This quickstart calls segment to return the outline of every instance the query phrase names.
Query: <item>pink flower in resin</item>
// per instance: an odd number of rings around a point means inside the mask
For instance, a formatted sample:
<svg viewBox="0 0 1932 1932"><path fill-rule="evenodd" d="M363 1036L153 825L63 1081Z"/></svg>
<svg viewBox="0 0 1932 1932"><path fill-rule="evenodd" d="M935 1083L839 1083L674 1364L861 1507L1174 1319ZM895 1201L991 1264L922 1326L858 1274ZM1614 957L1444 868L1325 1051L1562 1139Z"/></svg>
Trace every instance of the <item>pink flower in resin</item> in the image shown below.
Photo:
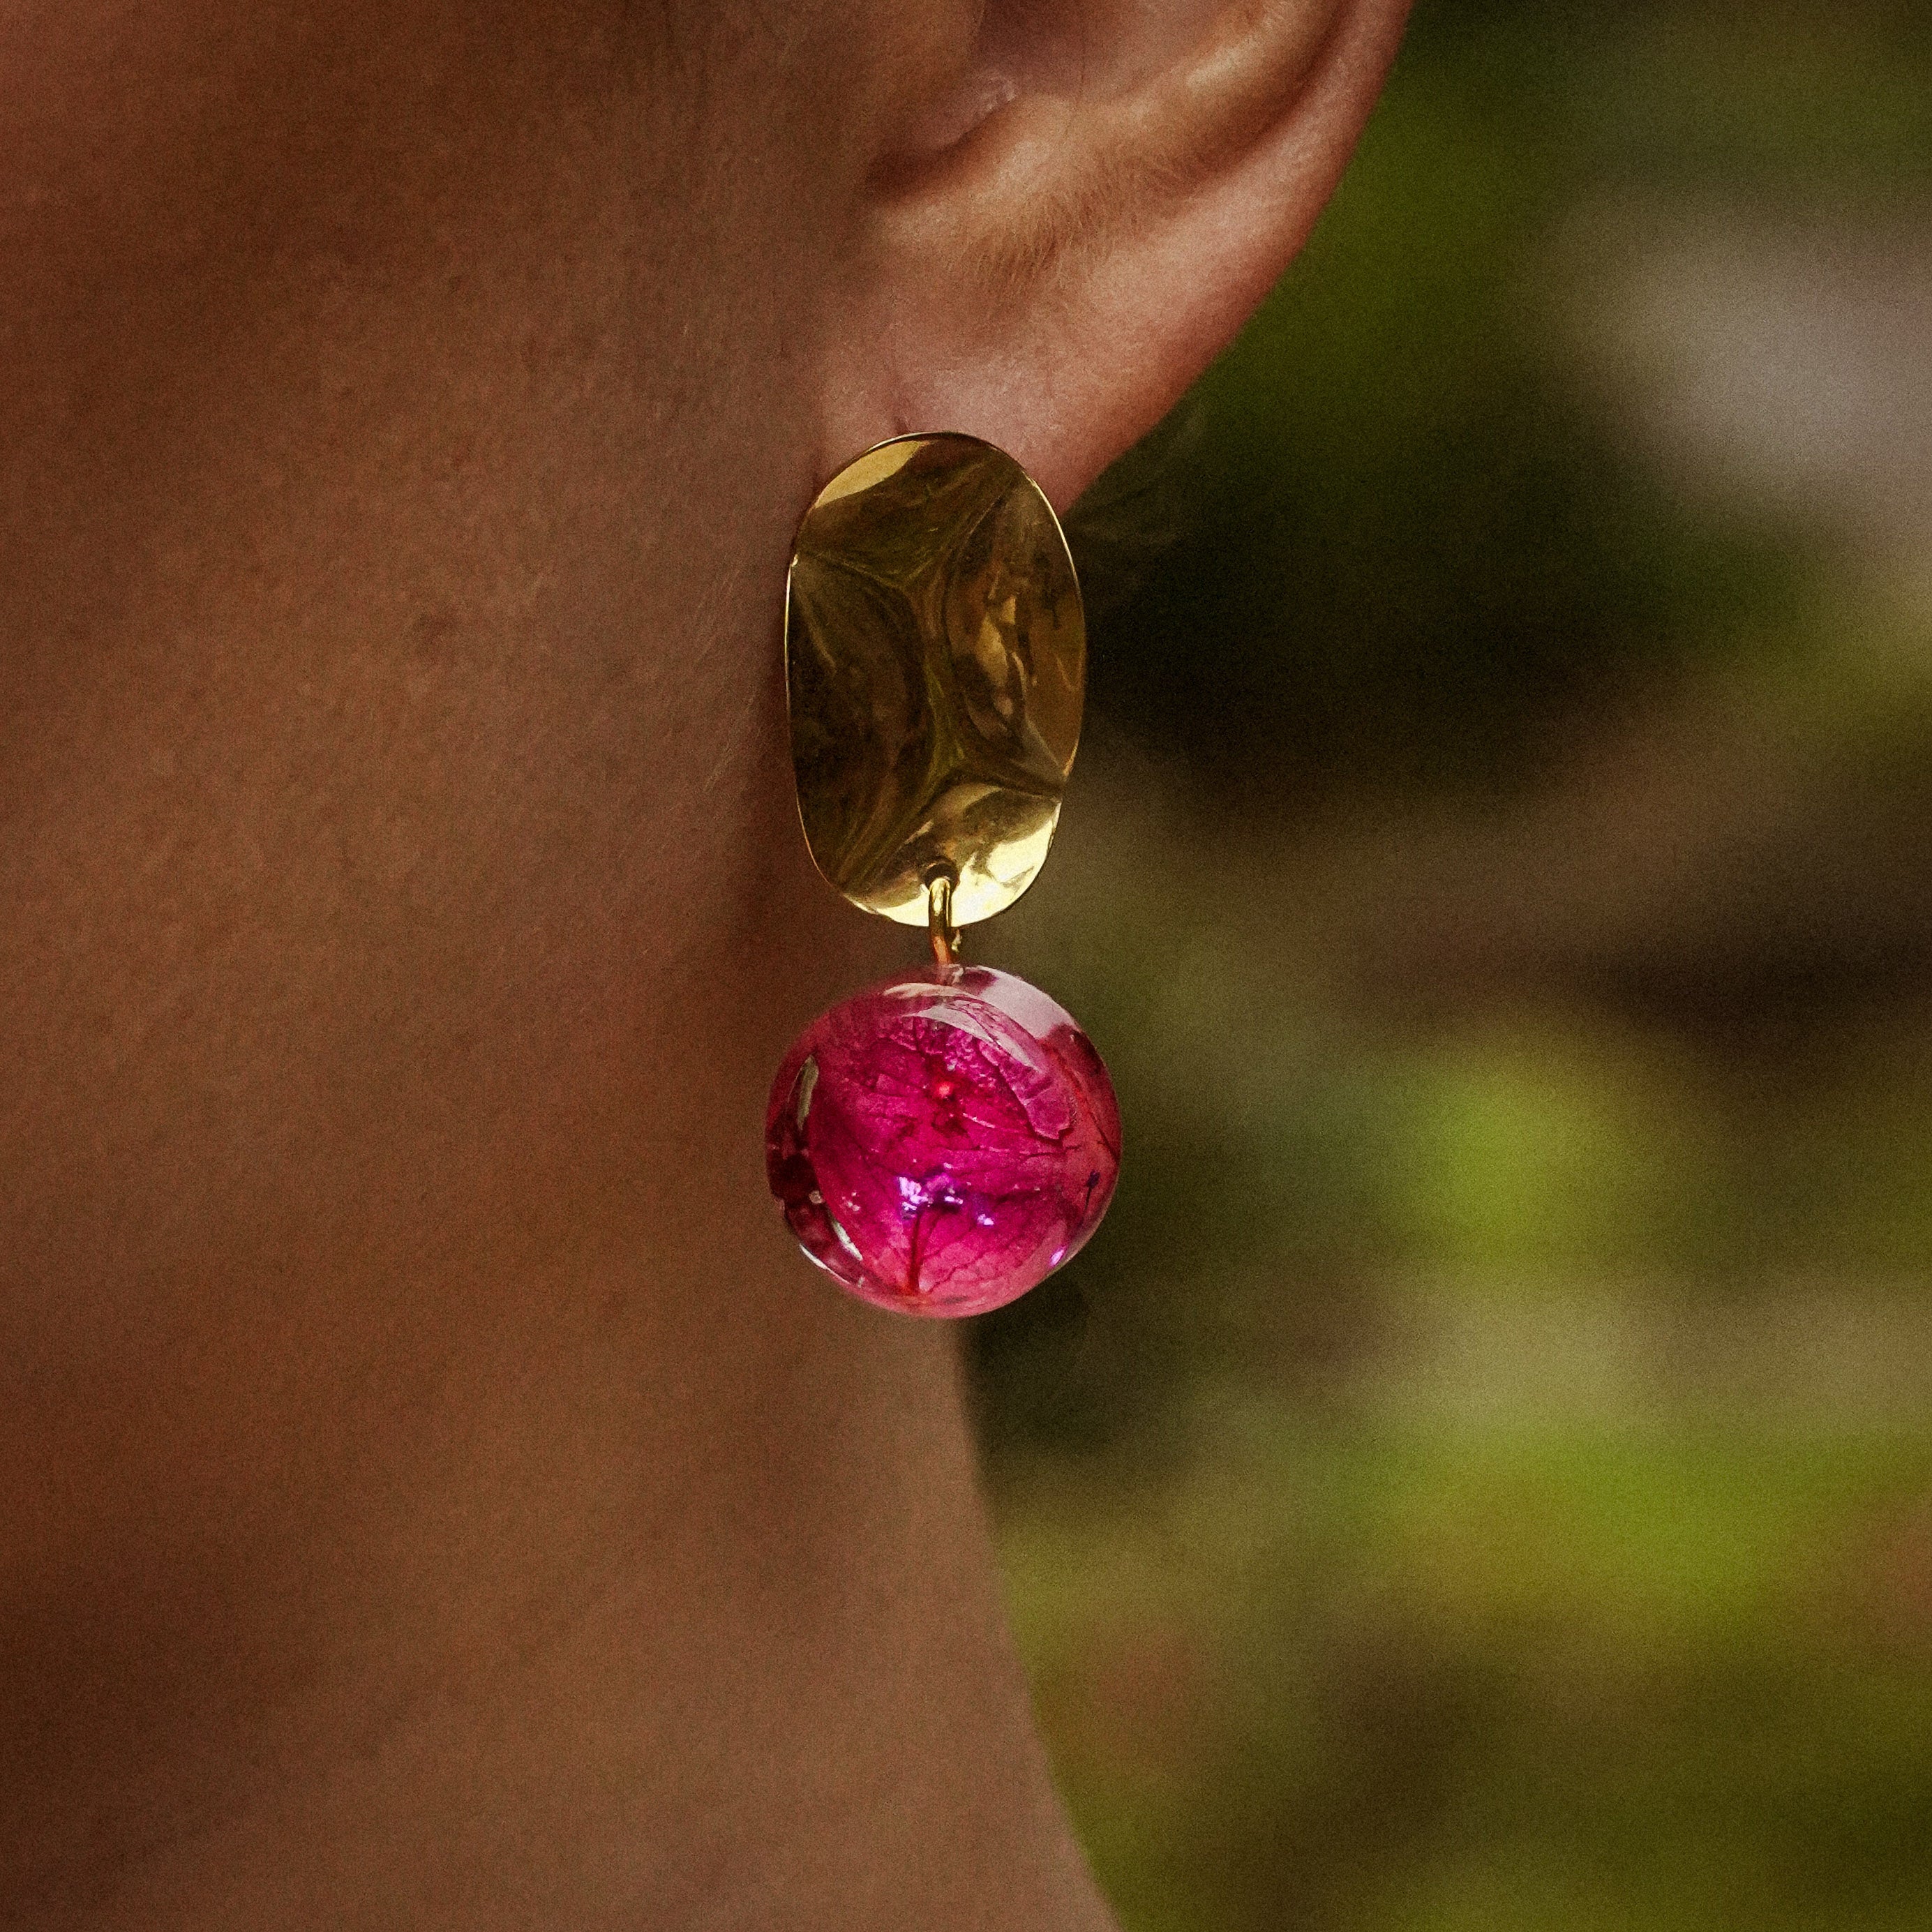
<svg viewBox="0 0 1932 1932"><path fill-rule="evenodd" d="M772 1191L806 1253L853 1292L884 1306L922 1315L964 1315L993 1309L1031 1288L1080 1247L1103 1216L1118 1175L1120 1133L1118 1109L1106 1071L1087 1037L1060 1006L1023 980L986 968L932 967L862 992L818 1018L786 1055L773 1084L766 1126L768 1173Z"/></svg>

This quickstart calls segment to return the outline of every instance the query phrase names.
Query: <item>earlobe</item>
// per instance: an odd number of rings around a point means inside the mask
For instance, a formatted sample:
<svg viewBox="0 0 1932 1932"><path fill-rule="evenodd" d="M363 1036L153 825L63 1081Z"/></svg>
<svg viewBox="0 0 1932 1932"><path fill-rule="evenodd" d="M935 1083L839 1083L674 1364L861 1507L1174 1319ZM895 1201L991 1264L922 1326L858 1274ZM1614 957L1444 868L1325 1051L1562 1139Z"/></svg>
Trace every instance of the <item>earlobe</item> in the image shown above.
<svg viewBox="0 0 1932 1932"><path fill-rule="evenodd" d="M1171 406L1258 303L1304 239L1354 146L1399 38L1408 0L1092 0L1079 8L992 8L955 72L931 76L867 176L857 250L834 299L839 314L826 392L827 456L834 464L871 442L913 428L964 429L1012 451L1062 507Z"/></svg>

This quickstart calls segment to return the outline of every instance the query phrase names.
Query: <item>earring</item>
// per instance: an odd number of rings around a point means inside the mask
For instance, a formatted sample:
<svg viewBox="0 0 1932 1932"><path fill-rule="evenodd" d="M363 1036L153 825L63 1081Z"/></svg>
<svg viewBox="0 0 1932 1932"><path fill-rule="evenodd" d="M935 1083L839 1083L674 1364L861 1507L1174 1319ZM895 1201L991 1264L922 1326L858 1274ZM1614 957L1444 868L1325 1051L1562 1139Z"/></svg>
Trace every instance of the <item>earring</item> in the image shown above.
<svg viewBox="0 0 1932 1932"><path fill-rule="evenodd" d="M812 1022L780 1064L766 1114L767 1173L772 1190L806 1255L858 1297L904 1313L962 1316L999 1306L1034 1286L1082 1246L1106 1211L1118 1173L1121 1131L1106 1069L1082 1030L1051 998L1013 975L959 962L958 928L1003 911L1030 886L1046 857L1077 744L1084 694L1084 625L1074 566L1058 520L1040 489L1011 457L975 437L946 434L900 436L862 454L826 484L802 522L788 578L784 641L791 753L802 824L813 861L826 880L862 909L928 931L933 959L845 1000Z"/></svg>

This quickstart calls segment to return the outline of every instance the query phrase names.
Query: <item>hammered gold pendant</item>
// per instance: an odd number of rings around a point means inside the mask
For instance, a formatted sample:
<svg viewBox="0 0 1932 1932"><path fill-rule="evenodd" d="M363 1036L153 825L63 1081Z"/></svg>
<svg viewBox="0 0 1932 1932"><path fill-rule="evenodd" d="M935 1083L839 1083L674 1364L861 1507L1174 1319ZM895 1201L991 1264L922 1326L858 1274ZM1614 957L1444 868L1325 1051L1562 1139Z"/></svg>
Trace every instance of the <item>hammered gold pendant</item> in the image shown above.
<svg viewBox="0 0 1932 1932"><path fill-rule="evenodd" d="M812 860L826 880L860 907L907 925L928 925L937 889L950 888L950 924L970 925L1006 909L1030 886L1046 857L1077 747L1084 694L1085 630L1074 566L1058 519L1040 488L1011 457L976 438L950 433L903 436L878 446L841 470L819 494L802 524L788 580L784 642L791 750L801 818Z"/></svg>

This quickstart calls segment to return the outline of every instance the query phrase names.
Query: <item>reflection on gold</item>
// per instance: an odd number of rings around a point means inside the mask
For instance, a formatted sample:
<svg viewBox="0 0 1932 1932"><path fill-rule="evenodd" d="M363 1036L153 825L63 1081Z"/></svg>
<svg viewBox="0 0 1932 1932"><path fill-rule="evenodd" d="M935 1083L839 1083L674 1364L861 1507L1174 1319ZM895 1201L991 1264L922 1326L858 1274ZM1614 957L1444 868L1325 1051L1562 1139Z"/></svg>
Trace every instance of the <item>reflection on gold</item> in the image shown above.
<svg viewBox="0 0 1932 1932"><path fill-rule="evenodd" d="M791 745L802 820L814 861L829 881L860 906L909 926L928 923L928 882L937 869L952 872L951 920L964 926L1006 909L1025 891L1043 864L1077 746L1084 697L1084 629L1077 579L1058 520L1037 487L1012 458L976 438L948 434L898 438L860 457L827 484L802 522L790 574L784 632Z"/></svg>

